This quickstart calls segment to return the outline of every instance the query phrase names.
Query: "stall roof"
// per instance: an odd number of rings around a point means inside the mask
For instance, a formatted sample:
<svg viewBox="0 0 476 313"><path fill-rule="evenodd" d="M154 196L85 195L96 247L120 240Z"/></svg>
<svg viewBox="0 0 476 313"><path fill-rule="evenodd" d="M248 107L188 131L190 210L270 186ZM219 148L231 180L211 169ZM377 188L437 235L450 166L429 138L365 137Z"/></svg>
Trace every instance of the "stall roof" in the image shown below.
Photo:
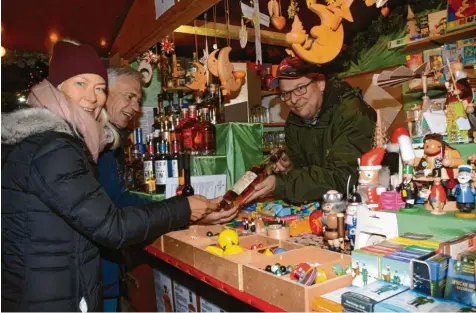
<svg viewBox="0 0 476 313"><path fill-rule="evenodd" d="M1 2L2 16L2 46L10 50L48 52L53 44L49 37L54 33L59 38L67 38L90 44L95 47L102 57L107 57L116 36L134 0L5 0ZM100 41L104 41L103 46Z"/></svg>

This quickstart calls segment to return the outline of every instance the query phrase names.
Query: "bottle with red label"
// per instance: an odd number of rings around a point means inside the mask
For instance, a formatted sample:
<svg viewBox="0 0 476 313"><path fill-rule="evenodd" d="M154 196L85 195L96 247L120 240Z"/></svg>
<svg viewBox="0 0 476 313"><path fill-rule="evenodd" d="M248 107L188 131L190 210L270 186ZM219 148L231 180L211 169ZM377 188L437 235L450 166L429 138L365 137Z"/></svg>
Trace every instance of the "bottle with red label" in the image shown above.
<svg viewBox="0 0 476 313"><path fill-rule="evenodd" d="M189 120L188 108L182 108L181 111L181 115L180 120L176 126L175 129L175 137L179 144L179 151L183 153L183 149L182 130L183 125Z"/></svg>
<svg viewBox="0 0 476 313"><path fill-rule="evenodd" d="M200 144L196 148L200 150L200 155L214 155L216 150L216 142L215 140L216 136L216 132L215 125L212 124L210 120L210 113L208 108L201 108L201 122L199 123L197 136L200 138L194 141Z"/></svg>
<svg viewBox="0 0 476 313"><path fill-rule="evenodd" d="M232 208L234 204L241 205L250 193L254 190L254 186L262 181L271 173L273 165L278 162L282 155L284 154L285 150L284 148L280 148L273 153L260 164L251 168L235 183L231 189L227 191L223 197L223 200L220 202L219 207L226 210Z"/></svg>
<svg viewBox="0 0 476 313"><path fill-rule="evenodd" d="M198 125L199 121L197 119L197 111L195 105L189 105L189 119L181 128L181 138L182 142L183 152L188 153L194 155L198 154L199 150L199 142L194 142L197 138Z"/></svg>

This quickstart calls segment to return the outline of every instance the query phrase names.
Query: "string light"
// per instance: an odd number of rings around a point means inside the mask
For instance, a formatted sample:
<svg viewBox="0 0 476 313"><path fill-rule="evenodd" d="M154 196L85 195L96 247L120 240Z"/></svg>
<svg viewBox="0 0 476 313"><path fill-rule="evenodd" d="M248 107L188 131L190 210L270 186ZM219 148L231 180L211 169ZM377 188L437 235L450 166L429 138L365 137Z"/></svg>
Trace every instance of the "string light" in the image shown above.
<svg viewBox="0 0 476 313"><path fill-rule="evenodd" d="M51 42L56 43L58 40L58 35L54 32L50 34L49 38Z"/></svg>
<svg viewBox="0 0 476 313"><path fill-rule="evenodd" d="M105 39L101 39L100 43L101 47L106 47L107 43Z"/></svg>
<svg viewBox="0 0 476 313"><path fill-rule="evenodd" d="M1 53L0 51L1 57L5 56L6 52L6 50L2 45L0 49Z"/></svg>

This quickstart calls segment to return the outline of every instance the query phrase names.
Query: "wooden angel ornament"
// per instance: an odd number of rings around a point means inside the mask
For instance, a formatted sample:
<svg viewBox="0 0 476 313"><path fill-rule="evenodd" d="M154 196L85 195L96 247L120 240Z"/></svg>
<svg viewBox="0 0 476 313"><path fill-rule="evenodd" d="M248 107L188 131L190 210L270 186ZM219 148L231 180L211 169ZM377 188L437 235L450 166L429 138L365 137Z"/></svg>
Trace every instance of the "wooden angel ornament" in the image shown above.
<svg viewBox="0 0 476 313"><path fill-rule="evenodd" d="M203 92L205 91L207 79L206 71L203 65L197 62L193 62L193 66L195 66L197 70L193 75L193 79L191 83L185 86L193 90L197 90Z"/></svg>

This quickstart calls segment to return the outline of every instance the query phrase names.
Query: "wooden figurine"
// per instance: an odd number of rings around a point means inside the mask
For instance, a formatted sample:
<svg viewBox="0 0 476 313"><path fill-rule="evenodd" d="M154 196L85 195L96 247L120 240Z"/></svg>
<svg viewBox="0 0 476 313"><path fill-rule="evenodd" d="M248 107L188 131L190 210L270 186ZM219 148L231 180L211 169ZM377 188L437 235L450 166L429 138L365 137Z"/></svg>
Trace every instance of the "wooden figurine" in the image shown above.
<svg viewBox="0 0 476 313"><path fill-rule="evenodd" d="M195 66L197 70L193 75L193 79L191 83L185 86L193 90L197 90L203 92L205 91L206 85L207 80L206 71L203 65L197 62L193 62L193 66Z"/></svg>
<svg viewBox="0 0 476 313"><path fill-rule="evenodd" d="M286 20L284 16L281 16L281 4L276 0L270 0L268 3L268 11L271 18L271 24L278 30L282 30L286 24Z"/></svg>
<svg viewBox="0 0 476 313"><path fill-rule="evenodd" d="M443 167L441 175L444 175L443 171L446 171L450 179L454 177L455 169L460 165L466 164L462 158L460 153L445 142L440 134L429 134L424 137L423 143L424 153L422 158L416 158L414 165L417 169L417 176L425 175L430 177L435 167L435 162L442 162ZM423 169L423 173L418 172Z"/></svg>
<svg viewBox="0 0 476 313"><path fill-rule="evenodd" d="M473 212L475 206L476 194L476 188L470 184L472 177L471 172L473 171L469 165L460 165L458 168L458 172L457 179L459 183L456 186L452 191L452 194L456 197L457 207L460 212L454 215L461 218L476 218L476 213Z"/></svg>
<svg viewBox="0 0 476 313"><path fill-rule="evenodd" d="M221 51L218 57L218 76L220 80L222 87L223 91L223 95L226 96L237 91L241 88L242 82L243 84L244 73L240 71L236 76L234 72L234 65L230 62L229 58L229 54L231 50L231 47L224 47ZM240 77L235 79L235 76Z"/></svg>
<svg viewBox="0 0 476 313"><path fill-rule="evenodd" d="M433 184L430 191L429 201L432 208L433 209L431 213L435 215L443 215L447 213L444 210L444 205L445 207L447 196L446 198L446 193L444 188L441 184L441 179L440 177L436 177L433 182Z"/></svg>
<svg viewBox="0 0 476 313"><path fill-rule="evenodd" d="M401 193L402 197L406 204L404 208L413 208L414 204L418 194L418 188L416 184L413 180L414 169L412 165L404 165L403 170L403 180L398 189Z"/></svg>
<svg viewBox="0 0 476 313"><path fill-rule="evenodd" d="M341 242L339 238L338 227L338 217L336 213L335 212L331 212L327 217L327 225L326 229L324 233L324 237L328 244L329 248L329 250L333 251L340 252L340 250Z"/></svg>
<svg viewBox="0 0 476 313"><path fill-rule="evenodd" d="M362 155L362 158L358 160L359 162L359 182L357 190L362 197L362 199L370 210L382 210L382 205L380 199L380 194L386 190L386 186L379 184L379 172L382 168L381 163L383 159L385 151L383 147L373 149Z"/></svg>

